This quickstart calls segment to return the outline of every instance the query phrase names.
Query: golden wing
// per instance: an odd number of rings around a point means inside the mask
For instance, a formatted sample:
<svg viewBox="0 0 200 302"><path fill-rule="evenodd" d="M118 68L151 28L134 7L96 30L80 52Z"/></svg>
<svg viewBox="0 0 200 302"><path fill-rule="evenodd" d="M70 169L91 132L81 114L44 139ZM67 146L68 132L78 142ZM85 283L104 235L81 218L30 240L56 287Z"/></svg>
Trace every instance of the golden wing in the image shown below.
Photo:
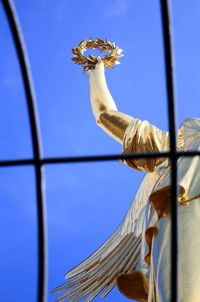
<svg viewBox="0 0 200 302"><path fill-rule="evenodd" d="M91 301L101 292L101 297L105 297L113 288L116 284L116 279L119 274L134 271L138 263L140 254L141 233L142 224L140 219L143 215L148 198L150 189L149 182L149 173L144 178L144 179L140 188L123 222L120 226L106 242L89 257L65 275L65 279L68 279L66 283L58 287L51 292L58 293L64 291L62 295L57 298L56 302L67 301L71 302L80 301L83 297L85 302Z"/></svg>

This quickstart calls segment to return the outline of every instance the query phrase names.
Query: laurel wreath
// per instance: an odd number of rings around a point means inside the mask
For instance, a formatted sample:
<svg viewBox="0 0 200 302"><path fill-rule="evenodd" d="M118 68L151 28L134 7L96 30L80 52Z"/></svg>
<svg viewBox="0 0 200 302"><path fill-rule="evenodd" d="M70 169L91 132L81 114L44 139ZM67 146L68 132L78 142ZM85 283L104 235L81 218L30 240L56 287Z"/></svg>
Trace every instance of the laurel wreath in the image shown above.
<svg viewBox="0 0 200 302"><path fill-rule="evenodd" d="M123 56L122 51L115 43L111 43L107 38L105 41L99 38L95 40L91 38L88 39L80 42L76 47L72 48L73 57L72 60L76 63L74 64L82 65L83 70L85 71L89 70L94 69L96 65L98 62L98 58L92 55L87 56L89 57L84 56L84 52L88 49L99 49L101 53L105 51L109 53L104 56L101 59L106 67L111 69L112 68L116 65L121 64L118 60L119 58Z"/></svg>

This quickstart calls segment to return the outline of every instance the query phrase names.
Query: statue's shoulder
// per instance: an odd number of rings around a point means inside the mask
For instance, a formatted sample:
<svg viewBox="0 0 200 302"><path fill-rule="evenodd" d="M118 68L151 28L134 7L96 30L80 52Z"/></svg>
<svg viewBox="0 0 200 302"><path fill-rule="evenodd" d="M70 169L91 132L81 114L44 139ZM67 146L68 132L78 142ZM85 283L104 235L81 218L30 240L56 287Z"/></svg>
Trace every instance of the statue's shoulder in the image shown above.
<svg viewBox="0 0 200 302"><path fill-rule="evenodd" d="M195 142L200 141L200 119L198 118L187 118L180 127L178 131L178 146L182 149L186 150L192 146Z"/></svg>
<svg viewBox="0 0 200 302"><path fill-rule="evenodd" d="M183 128L185 129L189 129L190 127L191 131L193 128L193 131L198 132L200 132L200 118L188 118L186 119L185 119L183 123L181 125L179 129Z"/></svg>

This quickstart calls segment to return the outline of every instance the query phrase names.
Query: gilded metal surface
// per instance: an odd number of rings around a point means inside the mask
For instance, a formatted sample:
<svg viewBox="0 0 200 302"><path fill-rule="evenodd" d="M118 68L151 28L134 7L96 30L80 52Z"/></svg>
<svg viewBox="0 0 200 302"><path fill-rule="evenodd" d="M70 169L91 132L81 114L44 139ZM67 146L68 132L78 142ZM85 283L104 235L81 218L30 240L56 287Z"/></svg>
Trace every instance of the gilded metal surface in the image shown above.
<svg viewBox="0 0 200 302"><path fill-rule="evenodd" d="M110 93L107 85L105 76L104 71L104 66L102 62L97 64L95 69L89 73L90 100L92 109L97 123L103 130L116 140L121 143L123 142L124 132L125 134L126 129L130 123L133 119L131 116L118 112L116 105Z"/></svg>
<svg viewBox="0 0 200 302"><path fill-rule="evenodd" d="M147 296L146 291L148 287L148 302L160 302L171 301L170 292L170 230L171 226L169 206L170 202L170 163L162 157L158 159L130 159L123 162L136 170L147 172L130 207L125 218L122 223L114 233L99 249L83 262L66 274L67 283L54 290L55 293L65 291L56 301L79 301L83 298L87 301L92 301L100 292L103 297L107 295L116 284L119 275L123 276L120 280L124 282L118 286L122 293L132 299L136 299L140 301ZM179 225L179 255L181 272L180 277L180 302L199 302L200 292L200 263L199 259L200 243L199 231L200 227L200 156L186 158L182 157L178 161L178 166L180 195L177 201L181 205L188 201L188 206L180 206L178 211ZM169 134L163 131L146 121L142 121L119 112L107 86L102 63L99 63L95 69L89 73L90 95L91 106L98 125L112 137L123 144L124 153L135 152L161 152L169 149ZM177 139L179 148L183 150L200 150L200 119L187 119L178 131ZM146 279L143 293L135 285L125 284L124 280L139 282ZM130 273L138 271L141 280L135 280L135 275Z"/></svg>
<svg viewBox="0 0 200 302"><path fill-rule="evenodd" d="M99 60L98 58L92 55L89 55L89 57L84 56L84 53L86 49L99 49L101 53L105 51L110 52L101 58L101 59L104 64L107 68L112 68L116 65L121 64L118 60L119 58L123 56L122 51L115 43L111 43L107 38L105 41L99 38L95 40L91 38L88 39L80 42L79 45L73 48L72 49L73 56L72 60L77 64L82 65L83 70L85 71L94 69Z"/></svg>

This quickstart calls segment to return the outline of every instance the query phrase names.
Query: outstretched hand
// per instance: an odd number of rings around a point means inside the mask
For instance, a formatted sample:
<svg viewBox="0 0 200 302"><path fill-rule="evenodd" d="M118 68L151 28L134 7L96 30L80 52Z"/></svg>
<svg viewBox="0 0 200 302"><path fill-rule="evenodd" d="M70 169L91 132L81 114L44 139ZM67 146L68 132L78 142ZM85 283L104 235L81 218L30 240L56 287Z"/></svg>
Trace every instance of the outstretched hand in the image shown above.
<svg viewBox="0 0 200 302"><path fill-rule="evenodd" d="M89 69L91 70L86 71L86 74L90 76L92 74L94 75L103 73L105 69L104 64L101 58L102 57L98 57L98 62L95 67L94 69Z"/></svg>

